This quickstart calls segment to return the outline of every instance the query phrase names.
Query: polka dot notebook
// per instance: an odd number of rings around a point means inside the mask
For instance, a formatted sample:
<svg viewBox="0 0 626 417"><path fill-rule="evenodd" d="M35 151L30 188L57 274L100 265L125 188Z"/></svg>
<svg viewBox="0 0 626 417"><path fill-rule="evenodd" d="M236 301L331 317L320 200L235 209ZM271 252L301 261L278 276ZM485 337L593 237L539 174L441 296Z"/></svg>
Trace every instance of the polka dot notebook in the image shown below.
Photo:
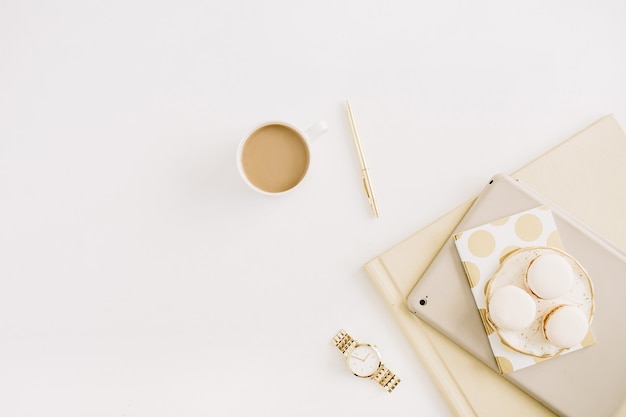
<svg viewBox="0 0 626 417"><path fill-rule="evenodd" d="M487 333L500 373L504 374L530 366L553 357L575 351L596 343L590 329L581 343L568 349L560 348L548 342L543 334L543 319L549 310L561 304L575 305L582 309L590 323L593 313L593 286L583 267L574 259L562 250L562 243L550 208L544 205L476 227L454 235L454 241L465 270L472 293ZM525 271L530 261L536 257L546 253L557 254L564 257L572 266L575 278L574 284L569 291L557 299L543 300L536 297L529 291L525 283ZM537 314L529 326L521 330L514 331L499 329L493 325L489 317L488 300L493 292L506 285L513 285L529 293L537 306Z"/></svg>

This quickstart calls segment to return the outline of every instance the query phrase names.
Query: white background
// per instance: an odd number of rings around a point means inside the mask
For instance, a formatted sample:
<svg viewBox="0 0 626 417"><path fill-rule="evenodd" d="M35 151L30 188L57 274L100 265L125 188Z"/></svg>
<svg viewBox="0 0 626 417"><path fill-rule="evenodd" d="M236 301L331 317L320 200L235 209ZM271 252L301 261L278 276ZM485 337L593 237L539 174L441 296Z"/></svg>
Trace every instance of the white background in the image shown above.
<svg viewBox="0 0 626 417"><path fill-rule="evenodd" d="M186 416L453 415L361 267L364 263L470 198L497 172L511 172L610 112L626 125L626 3L622 1L394 1L194 0L54 1L0 0L0 416L114 416L135 417ZM331 128L313 144L312 167L302 187L284 198L269 198L250 191L238 175L234 157L240 139L254 126L268 120L284 120L304 129L322 119ZM353 378L330 339L343 327L359 340L377 344L385 362L403 381L391 395L371 381ZM381 219L373 218L360 184L359 166L344 107L346 98L352 103L380 206Z"/></svg>

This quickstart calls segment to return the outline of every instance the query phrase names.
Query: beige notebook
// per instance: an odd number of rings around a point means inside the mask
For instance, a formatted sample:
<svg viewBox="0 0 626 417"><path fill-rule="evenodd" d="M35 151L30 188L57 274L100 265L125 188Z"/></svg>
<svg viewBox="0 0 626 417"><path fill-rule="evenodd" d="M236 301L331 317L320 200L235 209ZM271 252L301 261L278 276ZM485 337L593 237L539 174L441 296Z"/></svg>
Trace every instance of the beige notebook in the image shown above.
<svg viewBox="0 0 626 417"><path fill-rule="evenodd" d="M470 206L471 200L368 262L365 269L432 377L455 413L460 416L552 416L551 412L441 334L420 320L409 311L405 303L406 297ZM557 204L621 249L626 251L626 221L622 220L626 209L626 136L614 117L609 115L533 161L513 174ZM626 408L618 415L626 417Z"/></svg>

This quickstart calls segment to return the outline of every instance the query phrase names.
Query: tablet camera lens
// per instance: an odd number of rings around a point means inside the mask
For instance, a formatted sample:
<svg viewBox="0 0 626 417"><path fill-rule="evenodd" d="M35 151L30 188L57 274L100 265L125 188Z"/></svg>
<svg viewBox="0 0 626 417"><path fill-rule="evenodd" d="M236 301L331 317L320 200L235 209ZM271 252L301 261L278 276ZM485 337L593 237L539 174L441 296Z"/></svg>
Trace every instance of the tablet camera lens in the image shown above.
<svg viewBox="0 0 626 417"><path fill-rule="evenodd" d="M422 307L423 306L427 304L427 300L425 299L420 299L419 303Z"/></svg>

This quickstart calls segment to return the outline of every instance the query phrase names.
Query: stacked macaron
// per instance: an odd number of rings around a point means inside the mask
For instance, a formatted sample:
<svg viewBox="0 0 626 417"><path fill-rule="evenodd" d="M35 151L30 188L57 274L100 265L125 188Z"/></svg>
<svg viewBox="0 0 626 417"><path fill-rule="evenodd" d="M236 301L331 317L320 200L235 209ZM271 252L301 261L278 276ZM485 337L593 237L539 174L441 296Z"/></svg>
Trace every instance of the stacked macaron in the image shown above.
<svg viewBox="0 0 626 417"><path fill-rule="evenodd" d="M516 331L524 329L531 325L536 316L537 310L536 303L528 293L517 286L511 285L507 285L494 292L489 301L489 311L490 319L499 329Z"/></svg>
<svg viewBox="0 0 626 417"><path fill-rule="evenodd" d="M562 348L570 348L581 343L588 332L588 322L583 312L575 306L562 304L554 308L545 315L543 322L543 329L546 339L551 343Z"/></svg>
<svg viewBox="0 0 626 417"><path fill-rule="evenodd" d="M531 292L541 299L554 299L562 296L569 290L574 280L574 274L572 269L568 262L563 257L556 254L545 254L539 256L531 261L526 272L526 283Z"/></svg>

